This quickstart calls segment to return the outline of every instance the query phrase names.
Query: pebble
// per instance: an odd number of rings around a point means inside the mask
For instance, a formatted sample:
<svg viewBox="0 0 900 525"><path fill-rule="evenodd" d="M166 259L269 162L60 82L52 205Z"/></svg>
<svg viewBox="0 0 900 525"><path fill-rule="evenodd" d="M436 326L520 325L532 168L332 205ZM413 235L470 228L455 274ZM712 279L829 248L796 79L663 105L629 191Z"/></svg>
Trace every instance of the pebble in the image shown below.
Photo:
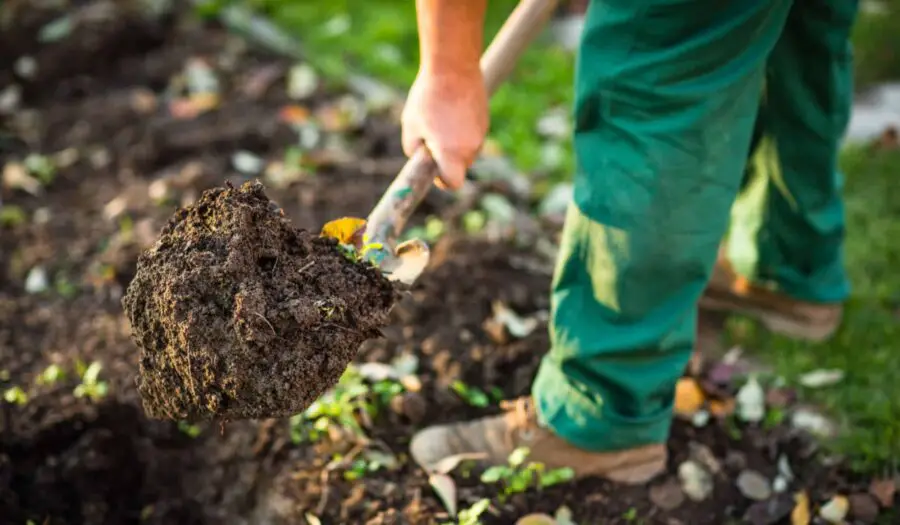
<svg viewBox="0 0 900 525"><path fill-rule="evenodd" d="M649 498L656 506L665 511L669 511L678 507L684 502L685 496L678 481L673 478L671 478L664 483L652 486L649 491Z"/></svg>
<svg viewBox="0 0 900 525"><path fill-rule="evenodd" d="M771 486L767 478L755 471L751 470L744 470L738 477L736 481L736 485L744 496L755 501L762 501L768 499L772 494Z"/></svg>

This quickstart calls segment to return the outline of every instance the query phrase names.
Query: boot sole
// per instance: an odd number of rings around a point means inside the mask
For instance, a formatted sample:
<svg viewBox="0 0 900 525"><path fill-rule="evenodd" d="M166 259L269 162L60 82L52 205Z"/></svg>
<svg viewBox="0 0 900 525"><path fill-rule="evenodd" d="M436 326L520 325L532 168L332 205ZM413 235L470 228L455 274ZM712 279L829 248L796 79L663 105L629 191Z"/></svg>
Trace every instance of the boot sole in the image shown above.
<svg viewBox="0 0 900 525"><path fill-rule="evenodd" d="M768 330L791 338L819 343L827 340L832 337L840 325L841 318L839 315L833 322L825 323L818 323L774 313L769 310L747 304L738 300L715 296L713 292L707 291L707 295L703 296L699 302L699 308L721 312L735 313L747 315L759 321Z"/></svg>

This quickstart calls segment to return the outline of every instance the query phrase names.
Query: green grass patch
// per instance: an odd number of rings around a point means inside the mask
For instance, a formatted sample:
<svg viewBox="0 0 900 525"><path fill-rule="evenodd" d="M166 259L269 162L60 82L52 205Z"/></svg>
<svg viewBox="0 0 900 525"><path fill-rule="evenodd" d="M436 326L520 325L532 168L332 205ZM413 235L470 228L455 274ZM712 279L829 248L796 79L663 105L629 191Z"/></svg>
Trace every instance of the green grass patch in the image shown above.
<svg viewBox="0 0 900 525"><path fill-rule="evenodd" d="M900 170L900 151L873 151L869 148L853 147L843 153L841 164L847 176L845 189L847 216L846 260L853 287L853 296L847 305L843 326L830 341L818 345L794 341L770 333L744 319L733 318L728 331L732 341L758 353L789 381L804 373L817 369L842 369L846 375L841 383L821 389L804 389L800 391L801 401L813 403L825 409L844 429L842 436L828 445L848 458L857 470L874 473L887 466L896 465L900 455L900 363L900 271L900 200L895 197L896 177Z"/></svg>

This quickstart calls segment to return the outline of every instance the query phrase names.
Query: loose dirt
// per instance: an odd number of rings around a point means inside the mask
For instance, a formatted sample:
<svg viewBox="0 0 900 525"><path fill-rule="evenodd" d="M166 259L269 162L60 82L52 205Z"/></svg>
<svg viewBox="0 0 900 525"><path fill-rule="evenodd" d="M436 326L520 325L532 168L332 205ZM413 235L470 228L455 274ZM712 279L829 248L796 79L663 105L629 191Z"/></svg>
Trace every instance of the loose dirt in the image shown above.
<svg viewBox="0 0 900 525"><path fill-rule="evenodd" d="M141 352L138 388L149 417L190 420L221 418L227 420L284 417L302 412L338 380L365 340L380 336L397 295L391 283L372 266L355 261L342 253L334 240L295 228L265 193L261 182L247 182L239 188L206 190L197 202L179 210L163 230L159 241L138 259L137 272L122 302L131 324L133 337Z"/></svg>

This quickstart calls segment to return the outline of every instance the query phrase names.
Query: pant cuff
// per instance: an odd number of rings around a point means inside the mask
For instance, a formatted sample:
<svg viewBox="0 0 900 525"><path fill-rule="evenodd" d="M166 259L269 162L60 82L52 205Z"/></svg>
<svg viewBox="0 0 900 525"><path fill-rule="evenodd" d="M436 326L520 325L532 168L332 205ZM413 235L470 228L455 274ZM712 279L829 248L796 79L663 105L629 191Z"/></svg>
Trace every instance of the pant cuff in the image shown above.
<svg viewBox="0 0 900 525"><path fill-rule="evenodd" d="M596 452L604 452L635 448L646 445L667 442L672 422L673 412L671 407L651 417L629 418L613 413L603 401L594 394L586 396L584 388L577 388L549 356L544 356L532 388L532 394L540 422L570 444L581 449Z"/></svg>

